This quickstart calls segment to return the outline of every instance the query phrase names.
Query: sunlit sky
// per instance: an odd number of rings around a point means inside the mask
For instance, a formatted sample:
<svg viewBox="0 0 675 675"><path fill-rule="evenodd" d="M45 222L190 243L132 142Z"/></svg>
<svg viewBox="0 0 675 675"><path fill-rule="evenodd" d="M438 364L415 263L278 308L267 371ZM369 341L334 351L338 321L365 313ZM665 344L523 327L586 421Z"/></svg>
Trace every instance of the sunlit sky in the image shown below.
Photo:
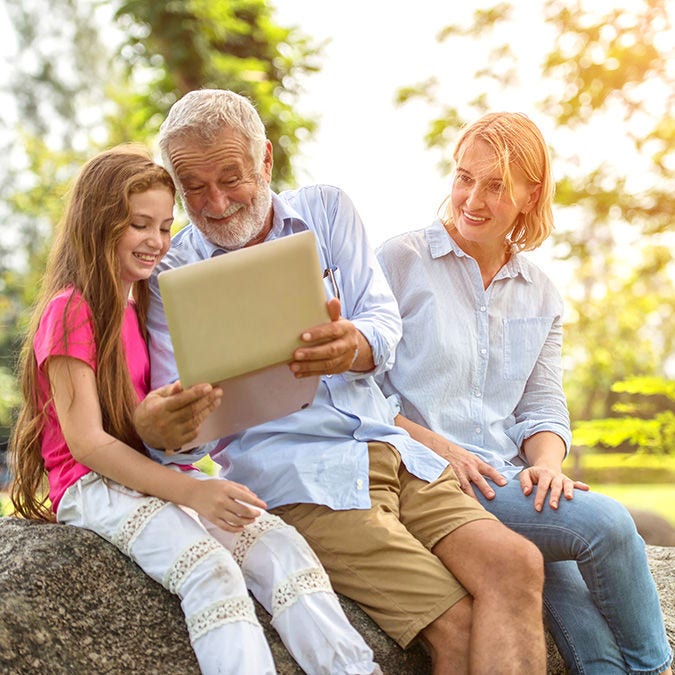
<svg viewBox="0 0 675 675"><path fill-rule="evenodd" d="M441 175L437 166L441 156L424 148L424 136L435 111L418 101L398 108L393 102L397 88L433 77L438 79L441 102L459 106L468 115L466 104L487 86L473 80L475 71L488 65L489 48L506 41L519 58L519 80L504 91L496 85L488 90L492 109L517 110L528 113L542 129L551 145L568 143L557 129L555 139L551 120L534 106L552 83L542 81L540 61L554 38L542 15L542 0L519 0L513 3L516 9L509 27L482 41L457 38L440 43L435 39L439 31L450 23L469 24L474 10L496 4L490 1L459 3L418 0L413 4L399 0L341 0L340 4L311 0L273 0L276 21L282 25L294 25L318 43L326 41L319 73L308 76L302 83L304 91L297 104L299 112L318 119L318 131L312 140L303 144L301 154L294 160L299 183L322 182L334 184L346 190L358 208L374 246L396 233L428 225L436 216L437 210L449 190L449 176ZM575 131L573 140L580 146L579 161L594 166L593 151L605 159L615 152L618 159L624 130L605 126L602 130L610 140L602 141L597 129L585 134ZM0 2L0 67L11 67L12 36L2 29L9 24L3 6ZM636 0L587 0L583 6L604 12L614 6L636 4ZM561 176L562 168L554 164L554 175Z"/></svg>
<svg viewBox="0 0 675 675"><path fill-rule="evenodd" d="M301 112L319 117L319 129L313 141L305 146L298 165L300 182L330 182L346 190L357 206L373 244L402 231L426 226L435 218L438 207L448 192L449 180L440 174L437 166L439 155L424 148L424 136L433 111L417 101L398 108L394 103L396 89L436 75L441 81L449 103L465 102L472 95L467 90L469 79L484 57L479 48L467 44L461 53L435 41L438 31L448 24L468 20L474 8L473 3L447 3L434 0L419 0L413 4L396 0L345 0L335 5L308 0L275 0L279 23L296 25L318 41L330 40L324 51L323 69L305 81L305 95L298 101ZM503 108L515 110L522 100L511 91L510 100L503 100ZM525 0L518 13L526 17L527 6L538 4Z"/></svg>

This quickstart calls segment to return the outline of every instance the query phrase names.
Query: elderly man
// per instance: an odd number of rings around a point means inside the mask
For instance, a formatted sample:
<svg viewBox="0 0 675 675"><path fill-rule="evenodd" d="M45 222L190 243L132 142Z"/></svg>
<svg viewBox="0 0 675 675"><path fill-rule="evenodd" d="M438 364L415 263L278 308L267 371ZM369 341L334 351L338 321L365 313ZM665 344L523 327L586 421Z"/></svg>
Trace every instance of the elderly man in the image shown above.
<svg viewBox="0 0 675 675"><path fill-rule="evenodd" d="M451 468L437 455L394 426L391 410L372 377L390 367L401 330L397 306L367 243L360 219L347 196L335 187L317 185L278 194L271 192L272 148L258 114L248 100L227 90L192 91L174 105L160 130L160 147L191 222L173 238L171 249L157 270L175 267L307 229L315 233L322 266L333 271L340 297L327 302L331 322L307 328L290 367L297 377L323 375L314 403L308 409L249 429L233 437L212 457L222 466L221 475L245 485L267 503L269 510L297 528L307 539L326 568L337 591L354 599L403 648L419 636L429 646L435 673L488 672L545 672L545 653L542 620L543 560L534 546L499 523L474 500L463 494ZM153 387L165 385L178 377L155 276L149 322ZM235 525L247 524L255 513L242 504ZM154 452L158 460L175 461L176 457ZM201 454L194 453L181 458L187 463Z"/></svg>

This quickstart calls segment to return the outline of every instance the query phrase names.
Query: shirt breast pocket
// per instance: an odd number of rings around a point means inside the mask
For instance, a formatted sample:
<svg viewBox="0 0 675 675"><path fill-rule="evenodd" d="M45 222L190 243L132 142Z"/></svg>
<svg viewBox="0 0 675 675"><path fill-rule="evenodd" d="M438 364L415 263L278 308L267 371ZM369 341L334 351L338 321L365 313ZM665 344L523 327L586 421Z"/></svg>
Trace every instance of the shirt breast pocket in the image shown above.
<svg viewBox="0 0 675 675"><path fill-rule="evenodd" d="M504 378L508 380L526 380L532 372L552 325L553 317L525 317L521 318L503 319L504 359Z"/></svg>
<svg viewBox="0 0 675 675"><path fill-rule="evenodd" d="M342 275L338 266L329 266L324 270L323 277L323 282L327 300L332 298L336 298L344 302L343 298Z"/></svg>

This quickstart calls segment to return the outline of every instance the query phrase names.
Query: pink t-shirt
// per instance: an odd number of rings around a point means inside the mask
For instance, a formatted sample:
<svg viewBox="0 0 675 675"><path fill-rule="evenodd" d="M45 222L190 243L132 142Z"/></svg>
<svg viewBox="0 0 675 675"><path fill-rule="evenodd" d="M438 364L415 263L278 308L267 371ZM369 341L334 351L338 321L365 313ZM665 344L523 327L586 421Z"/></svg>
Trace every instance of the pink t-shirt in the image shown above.
<svg viewBox="0 0 675 675"><path fill-rule="evenodd" d="M64 355L84 361L95 371L97 366L96 352L90 308L79 293L70 289L54 297L45 310L35 337L34 350L38 368L39 405L45 408L46 418L42 436L42 452L48 477L50 499L55 513L65 490L91 470L74 460L65 441L52 401L45 405L50 398L50 388L45 366L46 361L50 356ZM150 381L147 345L142 337L134 304L130 301L125 312L122 328L122 340L125 350L127 364L133 385L140 401L148 394ZM67 343L64 338L67 332Z"/></svg>

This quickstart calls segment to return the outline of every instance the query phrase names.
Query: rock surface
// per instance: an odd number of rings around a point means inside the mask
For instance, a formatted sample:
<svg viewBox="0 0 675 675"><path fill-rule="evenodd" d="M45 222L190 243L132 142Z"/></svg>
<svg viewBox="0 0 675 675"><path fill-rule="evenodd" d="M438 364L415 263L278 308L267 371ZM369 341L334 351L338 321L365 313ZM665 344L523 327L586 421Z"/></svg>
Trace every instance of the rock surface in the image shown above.
<svg viewBox="0 0 675 675"><path fill-rule="evenodd" d="M198 675L199 671L188 638L178 599L151 580L132 562L93 533L72 527L37 523L6 517L0 519L0 672L10 675L20 675L37 672L89 674L117 673L151 675ZM428 656L419 644L404 652L391 640L351 601L341 597L347 615L372 648L384 672L390 675L421 675L430 672ZM671 646L675 641L675 548L648 546L650 565L659 588ZM258 616L266 631L280 675L294 675L302 673L287 653L264 611L258 606ZM564 673L562 662L550 639L548 674Z"/></svg>

